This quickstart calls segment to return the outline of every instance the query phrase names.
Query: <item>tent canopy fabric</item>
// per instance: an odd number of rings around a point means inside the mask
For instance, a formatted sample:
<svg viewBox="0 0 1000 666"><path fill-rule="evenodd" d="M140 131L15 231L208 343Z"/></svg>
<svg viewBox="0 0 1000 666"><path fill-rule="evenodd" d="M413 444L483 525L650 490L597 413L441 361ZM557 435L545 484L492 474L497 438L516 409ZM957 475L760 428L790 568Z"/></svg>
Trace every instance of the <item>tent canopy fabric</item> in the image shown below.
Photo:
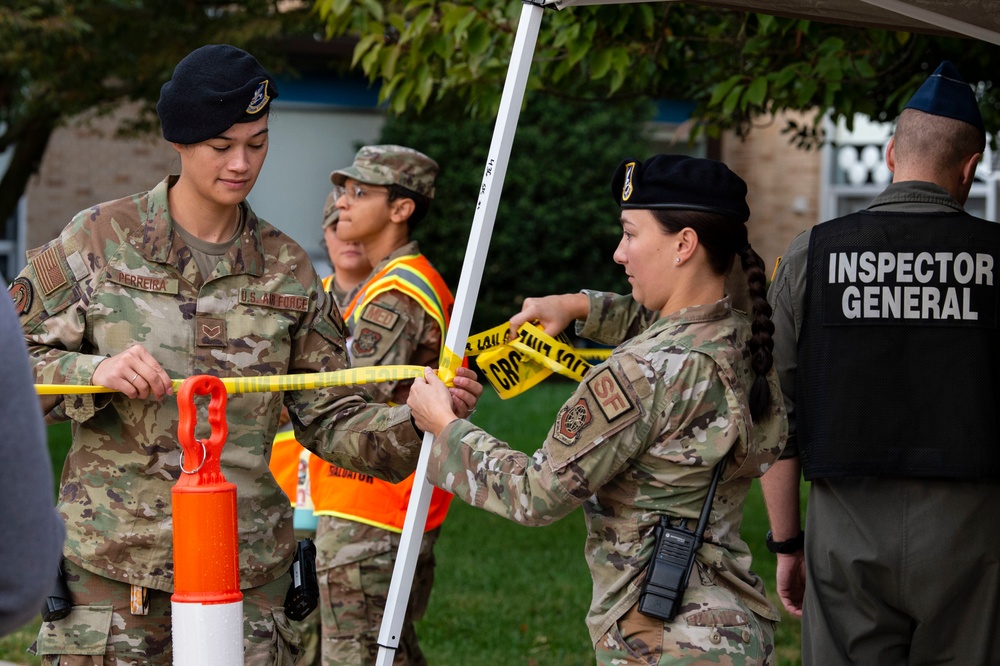
<svg viewBox="0 0 1000 666"><path fill-rule="evenodd" d="M805 19L831 23L912 32L969 37L1000 45L1000 3L995 0L685 0L690 3L748 12ZM541 0L540 4L555 6L560 9L577 5L618 4L643 0ZM680 0L658 0L668 2L676 2Z"/></svg>

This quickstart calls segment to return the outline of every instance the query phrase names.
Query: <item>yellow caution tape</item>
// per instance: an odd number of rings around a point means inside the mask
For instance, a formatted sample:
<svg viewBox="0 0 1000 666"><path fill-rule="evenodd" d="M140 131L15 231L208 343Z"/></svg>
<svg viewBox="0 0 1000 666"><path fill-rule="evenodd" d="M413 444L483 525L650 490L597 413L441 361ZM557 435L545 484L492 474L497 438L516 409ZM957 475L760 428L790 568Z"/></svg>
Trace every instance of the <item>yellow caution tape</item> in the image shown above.
<svg viewBox="0 0 1000 666"><path fill-rule="evenodd" d="M260 392L297 391L331 387L404 380L422 377L424 368L420 366L397 365L364 367L331 372L249 377L231 377L221 378L228 394ZM39 395L80 394L107 393L117 391L103 386L56 384L35 384L36 391ZM184 380L172 380L174 392L179 390Z"/></svg>
<svg viewBox="0 0 1000 666"><path fill-rule="evenodd" d="M458 355L445 345L442 345L437 375L447 386L453 386L455 377L457 372L457 368L461 367L464 358Z"/></svg>
<svg viewBox="0 0 1000 666"><path fill-rule="evenodd" d="M483 352L505 345L509 339L509 323L504 323L479 334L473 335L467 339L465 355L470 357L475 356Z"/></svg>
<svg viewBox="0 0 1000 666"><path fill-rule="evenodd" d="M491 386L495 389L500 397L505 400L516 396L538 384L553 373L550 369L534 361L522 352L508 345L502 345L493 349L481 352L477 358L477 362Z"/></svg>
<svg viewBox="0 0 1000 666"><path fill-rule="evenodd" d="M526 322L519 330L517 339L509 342L509 324L504 324L469 338L466 348L467 355L478 355L477 361L487 380L494 388L502 399L509 399L533 387L555 372L580 382L591 367L591 360L600 361L610 356L610 350L584 350L573 347L565 334L555 337L549 336L538 326Z"/></svg>
<svg viewBox="0 0 1000 666"><path fill-rule="evenodd" d="M475 356L488 381L503 399L509 399L533 387L555 372L580 382L593 362L606 359L612 353L606 349L581 349L573 347L564 334L554 338L535 325L526 324L521 327L518 339L509 344L509 325L505 323L468 338L465 355ZM259 392L299 391L330 387L407 380L423 376L423 366L396 365L367 367L331 372L285 375L221 378L228 394ZM111 393L116 390L102 386L59 384L35 384L38 395L65 395ZM443 346L437 375L450 387L464 358ZM172 380L172 386L176 393L184 380Z"/></svg>

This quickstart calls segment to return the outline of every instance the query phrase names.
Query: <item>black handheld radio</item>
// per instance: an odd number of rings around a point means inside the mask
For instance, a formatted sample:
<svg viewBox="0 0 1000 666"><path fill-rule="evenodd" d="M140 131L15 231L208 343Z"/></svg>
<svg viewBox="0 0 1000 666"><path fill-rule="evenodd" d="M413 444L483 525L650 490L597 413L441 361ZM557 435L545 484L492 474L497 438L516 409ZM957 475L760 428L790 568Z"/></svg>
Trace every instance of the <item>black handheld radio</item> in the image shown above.
<svg viewBox="0 0 1000 666"><path fill-rule="evenodd" d="M716 467L696 530L693 532L681 526L672 526L667 516L661 514L659 523L653 528L656 539L654 553L647 568L646 576L639 598L638 610L645 615L668 621L673 620L681 604L695 560L695 555L702 543L716 489L723 465L721 461Z"/></svg>
<svg viewBox="0 0 1000 666"><path fill-rule="evenodd" d="M291 566L292 582L285 599L285 616L293 620L299 621L305 618L317 607L319 600L319 589L315 563L316 555L316 548L311 539L306 538L298 542L295 557Z"/></svg>
<svg viewBox="0 0 1000 666"><path fill-rule="evenodd" d="M72 597L65 580L61 562L60 563L53 591L45 600L45 604L41 612L43 621L48 622L53 622L64 618L69 615L72 608Z"/></svg>

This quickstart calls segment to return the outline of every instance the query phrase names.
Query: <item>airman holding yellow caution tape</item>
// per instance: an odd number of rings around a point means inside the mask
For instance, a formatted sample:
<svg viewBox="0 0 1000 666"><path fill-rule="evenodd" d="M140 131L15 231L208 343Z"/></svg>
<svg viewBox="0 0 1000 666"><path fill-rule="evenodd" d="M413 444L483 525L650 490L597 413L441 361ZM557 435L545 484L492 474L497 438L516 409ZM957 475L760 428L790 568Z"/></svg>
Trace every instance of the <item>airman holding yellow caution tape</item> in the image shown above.
<svg viewBox="0 0 1000 666"><path fill-rule="evenodd" d="M158 108L164 136L178 153L182 170L148 191L79 212L56 239L28 253L28 264L11 286L37 383L100 385L116 392L43 396L43 409L49 421L71 420L73 439L64 467L58 506L66 525L65 569L74 607L65 619L42 624L34 650L47 663L135 663L165 665L172 663L170 604L174 576L170 497L183 465L192 470L199 461L183 461L177 440L178 408L172 381L205 373L248 385L280 375L300 376L349 368L342 317L332 299L325 294L304 249L253 213L246 201L268 151L268 104L278 93L273 79L251 54L228 45L200 47L181 61L162 90ZM307 390L310 381L288 382L288 391L233 394L227 405L228 439L220 461L226 478L237 486L240 582L243 587L245 664L291 665L299 645L283 613L294 546L291 507L266 467L282 404L288 407L298 439L319 455L355 471L397 481L413 472L422 440L405 406L374 405L361 387L349 386ZM472 379L456 377L456 408L467 412L481 389ZM207 438L210 426L202 414L195 437Z"/></svg>
<svg viewBox="0 0 1000 666"><path fill-rule="evenodd" d="M762 580L750 571L750 550L740 537L743 503L752 478L760 476L779 455L787 434L787 424L770 355L769 323L762 261L747 243L745 183L720 162L662 154L644 162L626 159L613 176L612 192L621 209L623 237L614 256L628 274L634 300L645 312L638 325L602 342L622 343L608 360L591 368L559 412L541 449L527 456L454 415L445 386L428 370L412 387L409 402L418 425L436 435L428 469L428 480L470 503L525 525L548 525L582 504L588 525L587 556L595 590L587 622L599 665L695 663L774 664L773 628L779 614L764 594ZM674 576L672 585L684 595L673 620L645 615L639 602L662 516L692 532L705 505L710 506L704 540L689 576ZM547 333L558 333L576 317L611 318L598 302L588 312L586 293L530 301L512 325L536 318ZM754 308L752 319L732 310L724 278L736 255L742 259ZM713 504L709 490L716 467L722 472ZM546 354L544 339L527 343Z"/></svg>
<svg viewBox="0 0 1000 666"><path fill-rule="evenodd" d="M359 242L374 269L349 296L343 311L354 366L413 364L437 367L454 300L443 279L410 239L410 231L425 217L433 197L438 164L414 149L393 145L362 146L351 165L330 174L334 185L345 189L338 201L337 237L342 242ZM357 666L373 663L378 651L377 640L414 477L393 484L345 470L337 465L315 458L310 463L310 485L318 521L316 543L323 629L322 652L324 666ZM412 666L426 664L412 623L421 618L429 600L434 572L433 549L452 496L435 488L432 496L399 645L394 654L394 664ZM393 403L405 403L412 380L377 384L368 389L377 400Z"/></svg>

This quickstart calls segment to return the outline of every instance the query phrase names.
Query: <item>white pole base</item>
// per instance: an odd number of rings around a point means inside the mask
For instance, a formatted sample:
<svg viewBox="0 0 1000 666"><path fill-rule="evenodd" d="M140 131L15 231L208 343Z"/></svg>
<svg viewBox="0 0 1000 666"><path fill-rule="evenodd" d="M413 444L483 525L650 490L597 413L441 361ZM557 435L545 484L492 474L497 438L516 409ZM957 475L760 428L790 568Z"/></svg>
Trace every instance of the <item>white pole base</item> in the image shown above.
<svg viewBox="0 0 1000 666"><path fill-rule="evenodd" d="M243 642L243 602L224 604L172 603L172 637L174 666L201 666L209 664L216 666L242 666L244 653Z"/></svg>

